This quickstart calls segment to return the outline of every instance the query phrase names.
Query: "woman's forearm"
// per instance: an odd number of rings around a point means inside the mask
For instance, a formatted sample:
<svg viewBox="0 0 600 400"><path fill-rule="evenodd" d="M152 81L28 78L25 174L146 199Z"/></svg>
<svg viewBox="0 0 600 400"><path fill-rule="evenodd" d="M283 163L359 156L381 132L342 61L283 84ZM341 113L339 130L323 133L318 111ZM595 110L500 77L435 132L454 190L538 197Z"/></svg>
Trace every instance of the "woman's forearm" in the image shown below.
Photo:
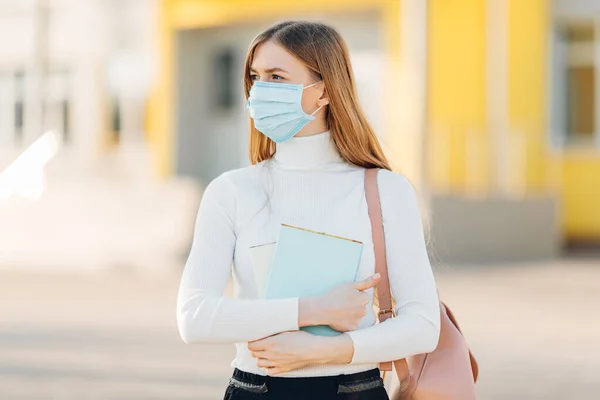
<svg viewBox="0 0 600 400"><path fill-rule="evenodd" d="M327 325L328 323L326 312L324 312L322 304L321 305L318 297L304 297L299 299L298 322L298 326L302 327L320 325Z"/></svg>
<svg viewBox="0 0 600 400"><path fill-rule="evenodd" d="M352 360L354 352L354 347L352 339L346 334L342 334L334 337L328 337L322 336L318 337L318 341L312 350L312 354L316 363L325 364L333 364L340 365L349 364Z"/></svg>
<svg viewBox="0 0 600 400"><path fill-rule="evenodd" d="M298 298L280 299L234 299L226 297L209 296L202 293L184 288L179 294L177 305L177 322L182 339L188 344L197 343L237 343L255 340L286 331L298 330Z"/></svg>
<svg viewBox="0 0 600 400"><path fill-rule="evenodd" d="M328 364L347 364L351 362L354 354L354 347L352 339L346 334L342 334L334 337L314 336L315 342L311 349L311 357L315 363ZM327 313L324 309L319 297L307 297L299 299L299 304L298 321L299 327L319 325L326 325L328 322Z"/></svg>

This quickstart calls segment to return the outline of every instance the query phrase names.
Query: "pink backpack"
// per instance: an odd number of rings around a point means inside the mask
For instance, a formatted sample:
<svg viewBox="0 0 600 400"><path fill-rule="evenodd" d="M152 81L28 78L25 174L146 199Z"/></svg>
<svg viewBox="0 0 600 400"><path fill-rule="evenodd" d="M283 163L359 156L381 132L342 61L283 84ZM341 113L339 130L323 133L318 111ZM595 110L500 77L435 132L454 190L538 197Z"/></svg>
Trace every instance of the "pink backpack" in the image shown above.
<svg viewBox="0 0 600 400"><path fill-rule="evenodd" d="M440 301L441 325L440 337L436 349L430 353L417 355L394 361L392 361L401 385L391 396L391 400L470 400L476 398L475 385L478 375L478 366L466 343L454 316L448 307ZM393 308L388 276L384 234L379 194L377 184L377 174L380 169L367 169L365 175L365 189L371 223L376 265L376 272L381 273L381 281L376 287L379 304L379 323L395 316ZM385 371L392 371L392 362L385 362L380 364L380 370Z"/></svg>

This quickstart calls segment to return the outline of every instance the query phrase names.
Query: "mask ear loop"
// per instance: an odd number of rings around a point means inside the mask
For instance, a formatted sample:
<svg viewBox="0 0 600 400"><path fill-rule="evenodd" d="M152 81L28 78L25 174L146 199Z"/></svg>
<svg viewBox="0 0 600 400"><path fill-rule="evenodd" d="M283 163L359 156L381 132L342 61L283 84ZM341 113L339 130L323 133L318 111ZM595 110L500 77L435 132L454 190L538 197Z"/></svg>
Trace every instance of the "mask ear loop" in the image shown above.
<svg viewBox="0 0 600 400"><path fill-rule="evenodd" d="M309 115L313 116L321 109L325 106L324 105L320 107L312 113Z"/></svg>
<svg viewBox="0 0 600 400"><path fill-rule="evenodd" d="M314 82L314 83L307 86L303 87L303 90L307 88L309 88L316 85L317 84L323 82L321 81L317 81L319 82Z"/></svg>
<svg viewBox="0 0 600 400"><path fill-rule="evenodd" d="M317 84L323 82L321 81L317 81L319 82L315 82L312 84L304 87L303 90L307 88L309 88L316 85ZM325 106L322 106L320 107L312 113L309 115L313 116L321 109Z"/></svg>

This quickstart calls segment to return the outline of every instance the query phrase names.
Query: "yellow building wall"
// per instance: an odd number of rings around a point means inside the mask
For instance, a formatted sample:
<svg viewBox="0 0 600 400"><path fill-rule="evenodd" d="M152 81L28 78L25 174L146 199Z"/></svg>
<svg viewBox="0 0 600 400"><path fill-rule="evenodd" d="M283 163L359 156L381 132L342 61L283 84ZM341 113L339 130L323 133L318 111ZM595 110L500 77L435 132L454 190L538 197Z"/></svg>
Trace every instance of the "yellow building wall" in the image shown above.
<svg viewBox="0 0 600 400"><path fill-rule="evenodd" d="M548 93L547 89L548 69L548 55L549 7L548 0L507 0L508 14L508 123L510 131L506 134L522 136L523 141L513 141L513 143L522 143L525 147L524 151L526 158L524 174L526 187L530 192L535 191L546 190L550 184L547 171L548 155L547 115L548 109Z"/></svg>
<svg viewBox="0 0 600 400"><path fill-rule="evenodd" d="M148 114L146 118L148 141L153 151L157 175L163 178L170 176L174 168L175 139L173 119L174 107L173 101L174 73L174 48L173 16L170 0L161 0L158 25L157 40L159 48L158 78L149 100L147 107Z"/></svg>
<svg viewBox="0 0 600 400"><path fill-rule="evenodd" d="M563 197L564 227L567 237L574 241L593 241L600 244L600 153L596 151L590 151L586 153L576 152L567 153L563 159Z"/></svg>
<svg viewBox="0 0 600 400"><path fill-rule="evenodd" d="M471 190L486 192L490 184L486 122L486 0L430 0L428 9L427 134L428 157L427 178L434 190L446 190L461 193ZM522 178L528 193L558 189L561 199L565 235L571 238L600 239L600 214L597 210L600 200L600 154L591 150L584 156L575 152L552 156L548 148L547 131L548 93L548 36L550 25L549 0L506 0L508 9L507 65L508 73L508 135L517 135L525 145L526 163L521 176L510 177L517 186ZM163 0L159 36L161 57L159 82L149 104L148 128L150 142L156 151L157 169L160 176L170 176L174 167L175 137L173 91L174 78L174 35L177 29L206 27L267 18L278 18L314 12L356 11L379 8L382 16L389 81L385 88L386 108L384 125L387 133L394 133L401 124L394 111L394 93L401 89L394 77L402 60L400 29L401 4L400 0L307 0L300 2L280 2L275 8L269 0L248 1L244 0ZM387 138L394 155L402 154L402 136L389 134Z"/></svg>
<svg viewBox="0 0 600 400"><path fill-rule="evenodd" d="M488 172L485 166L486 132L486 84L485 80L486 66L485 42L486 38L485 23L485 0L431 0L429 4L428 39L428 72L427 113L429 153L428 160L429 179L433 189L462 192L466 189L485 190ZM478 164L479 168L467 169L468 158L473 164Z"/></svg>
<svg viewBox="0 0 600 400"><path fill-rule="evenodd" d="M549 91L548 85L549 51L549 37L552 19L549 0L508 0L509 31L508 46L509 68L508 80L509 90L509 125L513 134L523 135L525 139L527 160L525 174L527 188L530 192L545 191L556 188L560 197L564 236L569 240L600 241L600 152L591 149L582 151L567 149L563 154L551 151L549 147L548 133Z"/></svg>
<svg viewBox="0 0 600 400"><path fill-rule="evenodd" d="M510 144L511 164L510 185L515 189L523 188L529 194L552 192L557 193L560 200L564 234L567 239L600 240L600 152L591 149L583 153L569 150L563 155L553 152L549 147L547 120L549 109L548 69L549 65L550 2L546 0L506 0L508 24L507 31L507 93L508 127L507 138ZM486 127L486 0L429 0L428 48L428 161L429 179L434 190L464 193L471 191L485 191L490 187L489 162ZM524 155L525 164L518 167L521 150Z"/></svg>

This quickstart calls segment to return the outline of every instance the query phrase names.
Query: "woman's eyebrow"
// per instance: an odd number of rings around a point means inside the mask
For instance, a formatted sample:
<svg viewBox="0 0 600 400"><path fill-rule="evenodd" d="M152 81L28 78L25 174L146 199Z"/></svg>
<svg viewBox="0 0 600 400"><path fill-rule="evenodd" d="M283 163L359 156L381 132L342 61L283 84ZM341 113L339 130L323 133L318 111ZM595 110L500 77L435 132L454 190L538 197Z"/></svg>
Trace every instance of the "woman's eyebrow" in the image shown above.
<svg viewBox="0 0 600 400"><path fill-rule="evenodd" d="M266 73L280 72L289 73L289 72L279 67L274 67L266 69L263 71ZM257 72L257 70L251 67L250 72Z"/></svg>

